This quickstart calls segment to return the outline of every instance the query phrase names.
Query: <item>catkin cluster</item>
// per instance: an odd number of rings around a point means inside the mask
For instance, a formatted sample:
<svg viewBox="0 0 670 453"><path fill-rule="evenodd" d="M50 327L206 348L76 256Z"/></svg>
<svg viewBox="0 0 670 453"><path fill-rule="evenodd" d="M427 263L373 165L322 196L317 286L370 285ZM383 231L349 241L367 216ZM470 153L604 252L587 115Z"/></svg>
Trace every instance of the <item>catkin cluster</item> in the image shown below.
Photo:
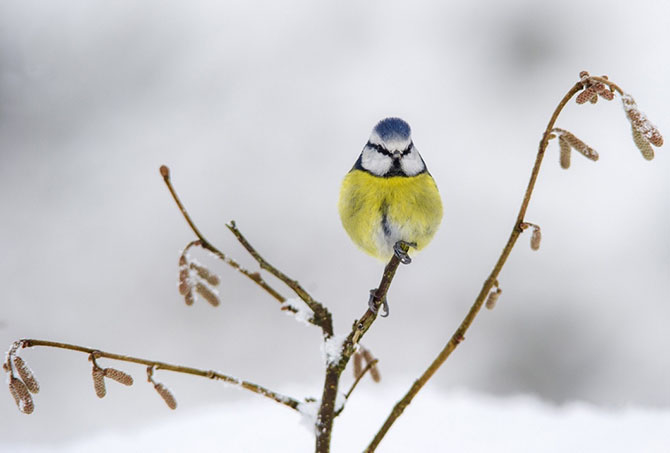
<svg viewBox="0 0 670 453"><path fill-rule="evenodd" d="M614 99L615 91L620 94L624 110L631 125L633 140L645 159L650 160L654 158L654 151L651 145L658 147L663 145L663 138L660 132L648 119L644 113L640 111L635 101L631 95L623 92L619 87L609 81L606 75L599 78L590 76L588 72L582 71L579 78L584 89L576 96L576 103L581 104L588 102L595 104L600 97L609 100ZM573 149L592 160L598 160L598 153L569 131L555 127L551 132L550 139L558 137L560 156L559 161L562 168L567 169L570 165L570 154Z"/></svg>
<svg viewBox="0 0 670 453"><path fill-rule="evenodd" d="M9 390L15 401L20 411L26 414L31 414L34 410L34 402L31 394L37 394L40 389L39 384L32 371L23 359L17 355L18 348L23 346L20 342L16 342L12 346L7 355L7 359L3 365L3 370L9 374L7 382L8 382Z"/></svg>
<svg viewBox="0 0 670 453"><path fill-rule="evenodd" d="M188 249L193 245L199 245L199 241L195 241L188 246L181 255L179 261L179 273L178 288L187 305L194 305L195 293L214 307L220 305L220 301L216 287L220 282L220 278L204 266L188 256Z"/></svg>

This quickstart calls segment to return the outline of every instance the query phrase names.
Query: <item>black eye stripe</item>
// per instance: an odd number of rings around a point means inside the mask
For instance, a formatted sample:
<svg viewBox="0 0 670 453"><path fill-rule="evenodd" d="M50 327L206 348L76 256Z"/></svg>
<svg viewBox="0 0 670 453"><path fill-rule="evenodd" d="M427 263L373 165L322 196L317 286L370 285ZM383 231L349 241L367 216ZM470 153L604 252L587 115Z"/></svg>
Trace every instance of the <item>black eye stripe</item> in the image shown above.
<svg viewBox="0 0 670 453"><path fill-rule="evenodd" d="M369 142L368 141L367 146L372 148L376 150L378 152L386 156L392 157L394 155L386 149L386 148L381 145ZM410 142L410 143L406 149L401 152L401 155L404 156L408 155L413 147L413 142Z"/></svg>

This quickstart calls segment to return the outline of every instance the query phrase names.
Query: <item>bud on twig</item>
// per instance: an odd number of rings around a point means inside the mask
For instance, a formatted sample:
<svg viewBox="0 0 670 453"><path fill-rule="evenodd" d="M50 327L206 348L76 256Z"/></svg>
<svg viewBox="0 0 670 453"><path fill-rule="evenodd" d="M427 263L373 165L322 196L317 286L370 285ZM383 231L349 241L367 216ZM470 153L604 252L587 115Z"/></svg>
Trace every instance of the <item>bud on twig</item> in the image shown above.
<svg viewBox="0 0 670 453"><path fill-rule="evenodd" d="M163 165L161 165L160 170L159 168L160 173L163 178L169 178L170 174L169 169L167 166Z"/></svg>

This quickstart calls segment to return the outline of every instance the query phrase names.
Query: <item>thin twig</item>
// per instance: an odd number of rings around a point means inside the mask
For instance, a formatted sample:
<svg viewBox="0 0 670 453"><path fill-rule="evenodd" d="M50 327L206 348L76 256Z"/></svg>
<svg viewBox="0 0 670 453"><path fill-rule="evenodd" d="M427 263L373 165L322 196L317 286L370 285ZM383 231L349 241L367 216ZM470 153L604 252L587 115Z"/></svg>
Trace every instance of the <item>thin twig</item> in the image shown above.
<svg viewBox="0 0 670 453"><path fill-rule="evenodd" d="M180 200L171 182L169 168L163 164L160 169L161 175L173 198L180 210L187 223L199 240L198 245L212 253L224 262L256 283L274 298L281 303L285 302L286 298L279 293L266 282L258 272L252 272L244 268L238 263L215 247L206 239L198 229Z"/></svg>
<svg viewBox="0 0 670 453"><path fill-rule="evenodd" d="M298 281L292 279L272 265L260 255L244 236L237 227L235 222L231 220L230 224L226 225L240 243L257 262L261 268L267 271L280 280L296 293L310 308L314 314L313 320L315 324L321 327L323 331L325 339L332 338L333 334L332 317L330 313L323 305L318 302L302 287Z"/></svg>
<svg viewBox="0 0 670 453"><path fill-rule="evenodd" d="M366 365L355 379L350 388L344 397L345 402L339 409L335 411L335 417L339 416L344 409L345 405L348 400L350 396L361 380L366 374L369 371L378 363L378 359L374 359Z"/></svg>
<svg viewBox="0 0 670 453"><path fill-rule="evenodd" d="M392 425L421 389L447 359L453 351L465 338L465 334L479 312L488 294L496 282L499 275L519 236L523 230L522 225L539 172L551 131L560 113L571 98L584 87L581 81L575 84L566 94L555 109L543 134L527 188L518 214L508 241L503 250L491 273L484 283L480 292L468 313L442 350L420 377L413 384L410 389L405 395L394 407L382 426L364 452L374 452ZM606 79L592 77L617 89L618 87Z"/></svg>
<svg viewBox="0 0 670 453"><path fill-rule="evenodd" d="M204 370L178 365L106 352L97 349L64 343L34 339L24 339L16 341L22 348L37 347L50 347L76 351L88 354L96 359L104 358L121 361L145 365L157 370L162 370L204 377L210 379L223 381L240 387L273 400L295 410L298 410L299 401L291 397L283 395L251 382L242 380L217 372L210 370Z"/></svg>

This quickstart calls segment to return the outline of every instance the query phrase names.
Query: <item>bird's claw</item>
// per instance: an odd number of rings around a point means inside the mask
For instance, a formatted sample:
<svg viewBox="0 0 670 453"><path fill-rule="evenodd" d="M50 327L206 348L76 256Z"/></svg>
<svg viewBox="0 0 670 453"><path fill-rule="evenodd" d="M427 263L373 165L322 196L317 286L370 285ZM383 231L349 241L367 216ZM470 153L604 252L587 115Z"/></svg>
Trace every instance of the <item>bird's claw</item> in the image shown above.
<svg viewBox="0 0 670 453"><path fill-rule="evenodd" d="M370 289L370 296L368 304L370 311L376 314L378 310L375 302L376 298L376 293L377 289ZM389 313L389 307L386 296L381 302L382 311L378 316L384 317L388 317Z"/></svg>
<svg viewBox="0 0 670 453"><path fill-rule="evenodd" d="M408 252L403 249L402 246L411 247L416 248L417 244L414 242L407 242L402 240L395 243L393 247L395 256L399 259L402 264L410 264L412 261L408 254Z"/></svg>

